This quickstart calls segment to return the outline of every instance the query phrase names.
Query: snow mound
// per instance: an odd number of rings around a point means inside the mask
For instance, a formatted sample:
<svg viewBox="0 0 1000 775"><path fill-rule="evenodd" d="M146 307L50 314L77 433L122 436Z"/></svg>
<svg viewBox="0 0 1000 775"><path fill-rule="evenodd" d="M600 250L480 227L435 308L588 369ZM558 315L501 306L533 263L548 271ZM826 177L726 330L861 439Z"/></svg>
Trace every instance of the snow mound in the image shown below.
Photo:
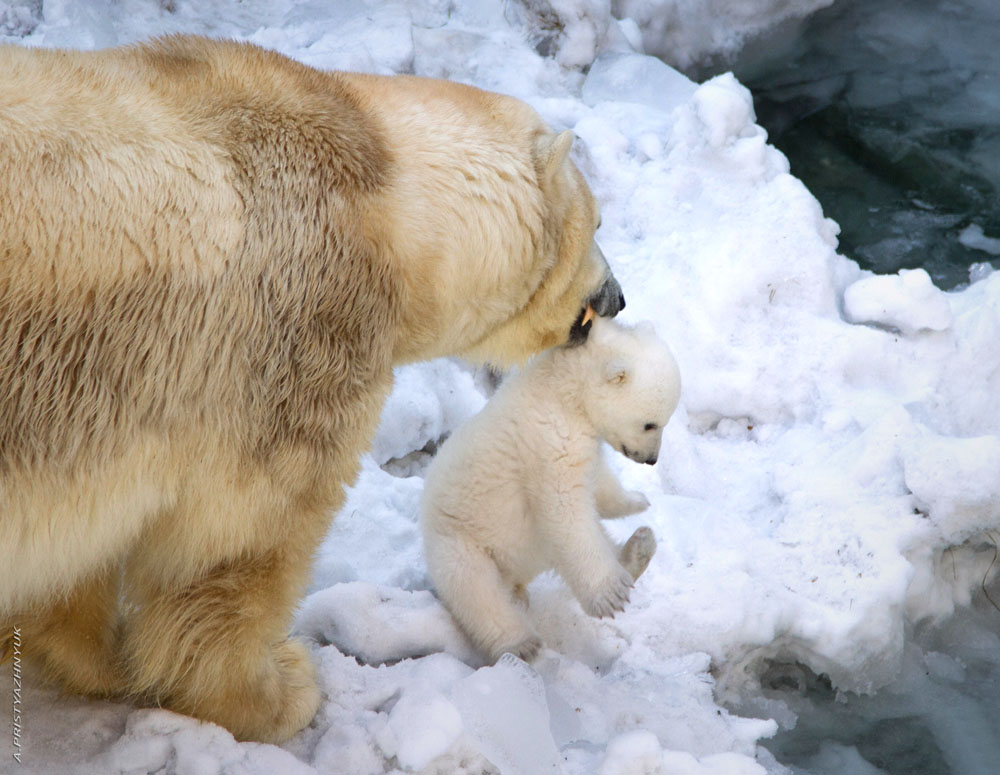
<svg viewBox="0 0 1000 775"><path fill-rule="evenodd" d="M296 618L296 632L324 645L335 645L340 651L353 655L364 664L377 665L446 651L465 662L476 664L477 658L475 652L458 629L440 602L429 591L409 591L361 582L336 585L315 593L306 598Z"/></svg>
<svg viewBox="0 0 1000 775"><path fill-rule="evenodd" d="M896 275L866 277L855 282L844 292L844 304L846 316L852 323L874 323L898 329L903 333L911 335L920 331L944 331L952 325L953 318L946 294L935 287L928 273L923 269L903 270Z"/></svg>

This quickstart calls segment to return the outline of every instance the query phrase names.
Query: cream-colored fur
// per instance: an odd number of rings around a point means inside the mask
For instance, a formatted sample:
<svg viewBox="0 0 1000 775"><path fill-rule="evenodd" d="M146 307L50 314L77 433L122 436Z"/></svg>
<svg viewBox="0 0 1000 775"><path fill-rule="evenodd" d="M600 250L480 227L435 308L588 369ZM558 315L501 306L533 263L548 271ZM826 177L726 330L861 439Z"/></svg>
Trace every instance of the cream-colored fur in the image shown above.
<svg viewBox="0 0 1000 775"><path fill-rule="evenodd" d="M427 569L440 597L477 648L492 661L507 651L531 660L542 645L521 605L527 601L525 586L542 571L556 569L587 613L601 618L623 609L633 582L642 573L656 548L651 530L640 527L623 547L615 546L600 523L600 518L616 518L642 511L650 504L639 492L625 492L600 455L602 440L636 461L655 464L664 427L678 404L680 385L678 370L670 351L647 325L632 329L599 319L583 347L553 349L537 357L522 373L507 379L481 413L459 428L442 446L427 473L422 510Z"/></svg>
<svg viewBox="0 0 1000 775"><path fill-rule="evenodd" d="M568 157L570 135L554 135L531 109L514 99L439 80L320 72L254 46L178 36L145 45L89 53L0 47L0 525L0 644L13 626L49 676L82 693L136 697L223 724L243 739L282 741L309 722L320 700L305 649L285 635L313 555L371 437L396 364L450 353L505 364L587 333L580 318L585 304L614 316L624 300L592 238L598 215L593 197Z"/></svg>

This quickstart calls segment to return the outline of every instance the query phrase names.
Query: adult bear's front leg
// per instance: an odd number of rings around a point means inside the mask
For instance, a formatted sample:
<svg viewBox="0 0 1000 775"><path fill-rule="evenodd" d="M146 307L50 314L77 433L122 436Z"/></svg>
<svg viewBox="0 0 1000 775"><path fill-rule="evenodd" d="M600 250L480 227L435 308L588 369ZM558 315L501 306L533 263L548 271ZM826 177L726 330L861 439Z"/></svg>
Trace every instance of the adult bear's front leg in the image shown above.
<svg viewBox="0 0 1000 775"><path fill-rule="evenodd" d="M303 587L315 543L288 529L284 542L273 542L266 551L245 549L242 555L224 560L185 584L162 583L167 568L157 568L149 553L128 579L129 595L135 603L126 628L124 652L130 690L142 699L227 727L237 739L281 743L309 724L321 702L314 669L304 644L287 637L291 613ZM163 551L167 563L172 552Z"/></svg>
<svg viewBox="0 0 1000 775"><path fill-rule="evenodd" d="M30 657L41 669L46 678L72 691L94 696L109 697L119 695L123 689L116 650L118 643L118 596L119 578L116 567L96 573L77 584L67 596L58 598L40 611L15 617L13 621L18 628L25 643L30 645ZM6 628L0 627L0 647L3 643L2 634Z"/></svg>

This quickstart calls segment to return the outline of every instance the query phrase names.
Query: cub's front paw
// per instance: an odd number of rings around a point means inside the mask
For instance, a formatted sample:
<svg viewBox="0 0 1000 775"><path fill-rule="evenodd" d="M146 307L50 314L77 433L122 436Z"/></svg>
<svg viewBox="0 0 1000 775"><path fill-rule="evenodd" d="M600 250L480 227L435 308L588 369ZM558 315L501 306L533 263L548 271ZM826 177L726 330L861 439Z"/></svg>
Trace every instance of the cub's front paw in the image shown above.
<svg viewBox="0 0 1000 775"><path fill-rule="evenodd" d="M584 610L588 615L599 618L612 617L618 612L623 610L629 599L630 592L633 582L633 577L627 570L619 565L613 574L609 576L598 585L592 595L587 599L580 601Z"/></svg>
<svg viewBox="0 0 1000 775"><path fill-rule="evenodd" d="M634 491L626 491L626 502L624 512L625 515L633 515L644 511L649 508L650 504L649 500L642 492Z"/></svg>

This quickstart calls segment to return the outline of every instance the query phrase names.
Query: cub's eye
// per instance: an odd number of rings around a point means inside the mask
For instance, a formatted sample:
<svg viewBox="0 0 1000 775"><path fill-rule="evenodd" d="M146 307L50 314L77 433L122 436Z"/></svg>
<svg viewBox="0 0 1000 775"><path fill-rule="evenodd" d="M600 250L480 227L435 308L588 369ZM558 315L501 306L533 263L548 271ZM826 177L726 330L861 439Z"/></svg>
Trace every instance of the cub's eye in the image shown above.
<svg viewBox="0 0 1000 775"><path fill-rule="evenodd" d="M649 431L653 431L657 429L658 427L656 423L648 423L644 425L644 430L648 432Z"/></svg>

